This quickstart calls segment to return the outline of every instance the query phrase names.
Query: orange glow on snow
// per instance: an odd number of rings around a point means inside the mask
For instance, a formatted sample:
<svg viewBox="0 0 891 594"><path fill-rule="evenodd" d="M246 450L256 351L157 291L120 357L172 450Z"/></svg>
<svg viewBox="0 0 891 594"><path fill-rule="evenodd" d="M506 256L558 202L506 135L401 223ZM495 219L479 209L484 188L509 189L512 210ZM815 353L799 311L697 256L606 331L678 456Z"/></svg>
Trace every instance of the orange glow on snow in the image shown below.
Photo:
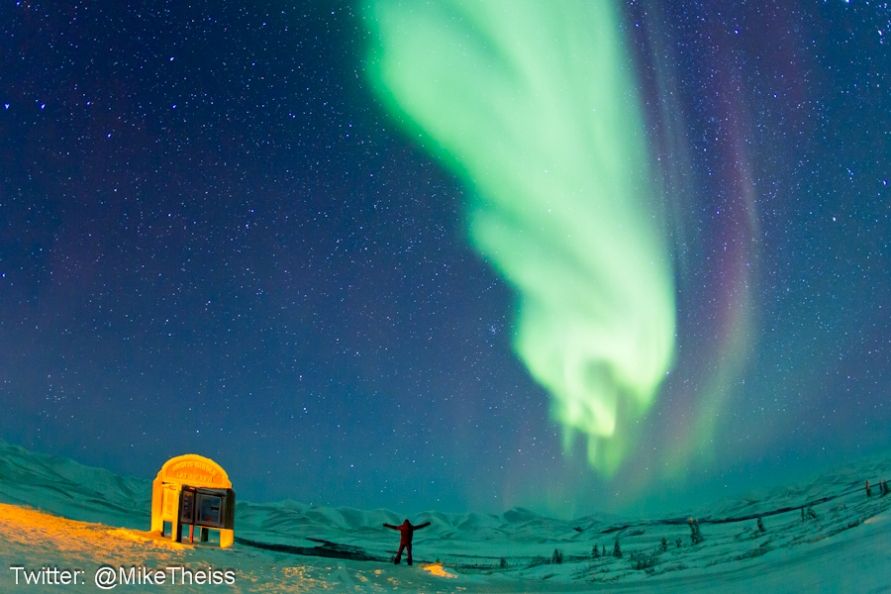
<svg viewBox="0 0 891 594"><path fill-rule="evenodd" d="M143 560L174 559L179 551L187 550L188 546L165 539L145 531L111 527L103 524L77 521L56 516L27 507L0 503L0 542L33 550L52 551L87 559L98 559L107 563L132 564Z"/></svg>
<svg viewBox="0 0 891 594"><path fill-rule="evenodd" d="M431 563L431 564L422 565L422 569L426 571L432 575L439 577L450 578L455 578L458 576L449 572L445 569L441 563Z"/></svg>

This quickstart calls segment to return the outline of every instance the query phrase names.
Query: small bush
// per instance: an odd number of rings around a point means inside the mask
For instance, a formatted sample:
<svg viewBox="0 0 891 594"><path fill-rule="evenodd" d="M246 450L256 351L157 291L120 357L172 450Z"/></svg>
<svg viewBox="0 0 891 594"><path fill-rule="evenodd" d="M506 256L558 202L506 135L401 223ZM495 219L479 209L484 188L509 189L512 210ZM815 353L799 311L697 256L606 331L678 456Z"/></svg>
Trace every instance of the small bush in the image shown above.
<svg viewBox="0 0 891 594"><path fill-rule="evenodd" d="M645 570L654 567L657 563L657 554L650 554L643 552L637 551L629 554L629 559L633 568L636 570Z"/></svg>

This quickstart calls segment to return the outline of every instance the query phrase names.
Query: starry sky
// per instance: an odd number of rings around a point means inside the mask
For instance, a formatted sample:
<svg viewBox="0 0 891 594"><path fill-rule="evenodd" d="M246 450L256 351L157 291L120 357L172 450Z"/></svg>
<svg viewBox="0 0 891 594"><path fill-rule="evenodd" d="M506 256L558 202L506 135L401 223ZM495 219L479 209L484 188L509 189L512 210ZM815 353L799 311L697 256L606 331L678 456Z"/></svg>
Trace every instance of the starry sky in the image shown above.
<svg viewBox="0 0 891 594"><path fill-rule="evenodd" d="M467 209L475 190L412 134L373 89L366 66L375 31L373 10L355 2L34 2L3 0L0 11L0 438L137 477L152 477L167 457L189 451L211 456L228 470L240 498L415 511L502 511L517 504L564 517L602 510L655 511L786 482L856 458L888 452L891 441L891 3L870 1L620 3L619 33L629 57L652 173L665 214L675 316L674 356L650 408L628 428L635 435L616 473L606 478L588 463L583 440L565 441L548 392L515 353L518 294L496 265L468 241Z"/></svg>

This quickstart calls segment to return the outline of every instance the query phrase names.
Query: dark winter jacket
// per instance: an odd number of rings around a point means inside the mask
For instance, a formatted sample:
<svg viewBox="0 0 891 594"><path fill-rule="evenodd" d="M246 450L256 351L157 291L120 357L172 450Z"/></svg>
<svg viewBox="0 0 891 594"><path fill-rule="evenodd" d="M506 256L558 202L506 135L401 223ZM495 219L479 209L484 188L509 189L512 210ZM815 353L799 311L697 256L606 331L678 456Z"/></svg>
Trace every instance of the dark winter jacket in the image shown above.
<svg viewBox="0 0 891 594"><path fill-rule="evenodd" d="M406 519L401 525L397 526L388 523L384 523L385 527L400 531L400 545L411 545L414 531L421 529L430 525L430 522L425 522L418 525L412 525L409 520Z"/></svg>

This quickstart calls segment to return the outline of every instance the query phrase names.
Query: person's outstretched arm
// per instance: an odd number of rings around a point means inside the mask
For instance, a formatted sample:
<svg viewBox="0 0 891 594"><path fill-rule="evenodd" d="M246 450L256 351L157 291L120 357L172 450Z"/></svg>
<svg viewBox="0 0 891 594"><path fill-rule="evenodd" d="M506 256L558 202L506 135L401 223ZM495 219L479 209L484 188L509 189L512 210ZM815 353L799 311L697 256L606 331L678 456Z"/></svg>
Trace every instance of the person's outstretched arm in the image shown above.
<svg viewBox="0 0 891 594"><path fill-rule="evenodd" d="M396 526L388 523L384 523L383 525L384 527L396 530L398 530L400 529Z"/></svg>
<svg viewBox="0 0 891 594"><path fill-rule="evenodd" d="M424 528L430 525L432 523L428 521L421 524L414 526L415 531L416 530Z"/></svg>

